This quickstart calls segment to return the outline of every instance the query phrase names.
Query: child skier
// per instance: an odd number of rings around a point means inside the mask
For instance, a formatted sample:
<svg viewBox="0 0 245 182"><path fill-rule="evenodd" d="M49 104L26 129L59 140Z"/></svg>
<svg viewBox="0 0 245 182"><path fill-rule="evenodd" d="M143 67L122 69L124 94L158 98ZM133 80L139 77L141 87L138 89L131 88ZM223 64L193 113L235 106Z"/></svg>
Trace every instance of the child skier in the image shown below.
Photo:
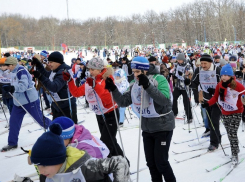
<svg viewBox="0 0 245 182"><path fill-rule="evenodd" d="M50 131L43 133L37 140L32 149L31 156L31 162L37 165L40 174L46 176L46 182L62 181L71 182L69 181L86 182L98 181L104 182L104 174L113 173L114 181L117 182L127 182L129 179L129 168L126 160L120 156L110 158L102 159L98 159L92 158L87 152L78 150L77 148L69 147L66 148L64 144L63 138L61 137L62 129L60 125L56 123L50 125Z"/></svg>
<svg viewBox="0 0 245 182"><path fill-rule="evenodd" d="M217 101L221 107L222 111L222 116L224 125L226 129L230 143L232 156L232 164L235 165L238 163L238 153L240 152L238 142L237 132L240 124L241 119L241 115L243 111L243 105L241 101L241 95L244 94L245 89L243 85L238 82L234 76L233 70L229 63L228 65L223 66L220 73L221 79L221 81L217 84L214 95L208 102L202 104L202 107L208 107L214 105Z"/></svg>
<svg viewBox="0 0 245 182"><path fill-rule="evenodd" d="M120 107L126 107L132 104L135 109L139 114L142 109L142 116L141 120L142 124L141 126L143 131L142 133L144 145L145 156L151 175L153 181L162 181L162 177L163 175L166 182L175 182L176 180L173 172L168 160L168 153L175 123L174 115L172 111L172 106L170 98L170 90L168 85L168 81L163 76L159 74L159 70L154 65L150 64L146 58L142 57L136 57L132 60L131 65L132 71L134 74L135 79L131 82L128 90L123 94L120 93L116 86L111 78L106 78L106 89L111 91L115 100ZM140 93L144 93L142 97ZM141 102L141 98L143 99Z"/></svg>

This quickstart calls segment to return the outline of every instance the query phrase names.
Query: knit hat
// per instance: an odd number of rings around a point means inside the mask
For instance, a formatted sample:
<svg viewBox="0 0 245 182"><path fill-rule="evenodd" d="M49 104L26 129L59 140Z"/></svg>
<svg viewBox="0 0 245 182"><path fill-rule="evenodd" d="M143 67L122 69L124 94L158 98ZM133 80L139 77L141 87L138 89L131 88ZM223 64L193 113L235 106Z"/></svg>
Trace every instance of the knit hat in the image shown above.
<svg viewBox="0 0 245 182"><path fill-rule="evenodd" d="M10 53L6 53L5 52L4 57L10 57Z"/></svg>
<svg viewBox="0 0 245 182"><path fill-rule="evenodd" d="M40 55L45 57L46 58L47 58L48 52L44 50L41 52L40 51Z"/></svg>
<svg viewBox="0 0 245 182"><path fill-rule="evenodd" d="M214 56L214 59L220 59L220 57L221 56L218 55Z"/></svg>
<svg viewBox="0 0 245 182"><path fill-rule="evenodd" d="M62 128L62 132L60 136L65 140L65 139L69 139L73 137L75 130L75 125L73 121L72 119L71 121L71 119L67 117L61 116L62 117L57 117L57 118L53 120L51 124L57 123L60 124L61 128Z"/></svg>
<svg viewBox="0 0 245 182"><path fill-rule="evenodd" d="M234 76L234 74L232 68L230 64L226 64L226 65L222 67L220 74L221 77L223 75Z"/></svg>
<svg viewBox="0 0 245 182"><path fill-rule="evenodd" d="M185 55L183 53L179 53L176 58L176 60L184 60L182 61L186 62Z"/></svg>
<svg viewBox="0 0 245 182"><path fill-rule="evenodd" d="M220 65L226 65L228 63L225 59L221 59L220 61Z"/></svg>
<svg viewBox="0 0 245 182"><path fill-rule="evenodd" d="M240 71L236 71L235 74L236 78L239 79L237 78L242 78L243 77L243 73Z"/></svg>
<svg viewBox="0 0 245 182"><path fill-rule="evenodd" d="M156 58L153 56L149 56L151 57L147 60L150 62L156 61Z"/></svg>
<svg viewBox="0 0 245 182"><path fill-rule="evenodd" d="M139 56L139 57L132 58L134 59L131 61L131 69L147 70L149 70L149 61L144 57Z"/></svg>
<svg viewBox="0 0 245 182"><path fill-rule="evenodd" d="M0 61L0 65L1 65L5 64L6 58L1 58Z"/></svg>
<svg viewBox="0 0 245 182"><path fill-rule="evenodd" d="M212 57L208 54L205 53L201 56L200 61L205 61L213 63L213 61Z"/></svg>
<svg viewBox="0 0 245 182"><path fill-rule="evenodd" d="M49 55L48 60L49 61L56 62L62 64L64 62L64 58L62 54L60 52L56 51L54 52L53 52Z"/></svg>
<svg viewBox="0 0 245 182"><path fill-rule="evenodd" d="M235 55L231 55L229 58L229 61L237 61L237 57Z"/></svg>
<svg viewBox="0 0 245 182"><path fill-rule="evenodd" d="M9 57L7 57L5 61L5 65L17 65L17 59L11 56Z"/></svg>
<svg viewBox="0 0 245 182"><path fill-rule="evenodd" d="M101 70L104 68L104 61L100 58L92 58L88 63L87 67L90 68L94 69Z"/></svg>
<svg viewBox="0 0 245 182"><path fill-rule="evenodd" d="M65 147L63 138L59 135L62 133L62 129L60 125L56 123L49 126L50 131L48 131L42 134L37 140L32 149L31 156L31 162L35 164L46 166L49 166L61 164L65 162L66 158L66 147Z"/></svg>

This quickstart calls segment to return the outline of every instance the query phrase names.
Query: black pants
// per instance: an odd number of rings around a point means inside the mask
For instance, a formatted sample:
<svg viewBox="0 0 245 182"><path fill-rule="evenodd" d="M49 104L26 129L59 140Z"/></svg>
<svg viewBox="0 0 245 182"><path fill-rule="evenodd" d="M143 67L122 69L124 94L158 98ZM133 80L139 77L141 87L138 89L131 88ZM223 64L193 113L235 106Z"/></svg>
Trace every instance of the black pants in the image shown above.
<svg viewBox="0 0 245 182"><path fill-rule="evenodd" d="M199 98L198 89L192 89L193 95L194 95L194 99L195 103L199 103Z"/></svg>
<svg viewBox="0 0 245 182"><path fill-rule="evenodd" d="M114 156L120 155L123 156L123 153L118 143L117 142L116 136L117 132L117 127L114 111L111 111L111 112L104 114L106 122L106 124L105 124L104 120L102 115L96 115L96 116L98 123L99 128L101 135L100 139L104 142L110 151L109 157ZM119 111L120 110L116 109L117 116L119 122ZM107 124L108 128L108 130L106 126L106 125ZM109 133L108 131L109 129ZM109 136L111 135L111 137ZM109 134L110 132L110 135Z"/></svg>
<svg viewBox="0 0 245 182"><path fill-rule="evenodd" d="M69 107L63 108L62 109L66 117L70 118L75 122L73 123L77 124L77 107L76 105L72 105L72 118L70 114L70 109ZM64 116L62 112L58 112L56 109L51 106L52 111L53 115L53 120L58 117L63 116Z"/></svg>
<svg viewBox="0 0 245 182"><path fill-rule="evenodd" d="M43 96L45 103L46 107L49 108L50 108L50 103L47 97L46 92L43 91Z"/></svg>
<svg viewBox="0 0 245 182"><path fill-rule="evenodd" d="M221 136L219 128L219 122L221 114L221 112L218 106L216 105L218 104L215 104L211 106L206 108L206 109L208 113L208 117L210 132L210 144L216 147L218 147L220 142L221 142ZM211 118L212 124L210 121L209 117ZM212 125L213 123L213 127ZM215 131L213 130L215 129ZM217 136L215 135L217 134ZM218 138L216 137L218 136ZM214 126L214 129L213 128ZM216 134L215 133L216 131Z"/></svg>
<svg viewBox="0 0 245 182"><path fill-rule="evenodd" d="M152 133L142 132L144 147L146 161L149 168L152 180L152 182L162 182L162 176L164 177L165 181L166 182L176 182L176 179L172 169L168 160L168 154L172 136L173 135L173 131L164 131L160 132Z"/></svg>
<svg viewBox="0 0 245 182"><path fill-rule="evenodd" d="M244 124L245 122L245 105L243 105L244 109L242 115L242 120Z"/></svg>
<svg viewBox="0 0 245 182"><path fill-rule="evenodd" d="M178 102L177 102L180 95L184 96L183 97L183 102L186 115L188 120L193 118L192 115L190 104L190 102L188 96L186 92L186 90L180 90L177 88L175 88L173 94L173 104L172 109L174 113L175 117L178 113Z"/></svg>

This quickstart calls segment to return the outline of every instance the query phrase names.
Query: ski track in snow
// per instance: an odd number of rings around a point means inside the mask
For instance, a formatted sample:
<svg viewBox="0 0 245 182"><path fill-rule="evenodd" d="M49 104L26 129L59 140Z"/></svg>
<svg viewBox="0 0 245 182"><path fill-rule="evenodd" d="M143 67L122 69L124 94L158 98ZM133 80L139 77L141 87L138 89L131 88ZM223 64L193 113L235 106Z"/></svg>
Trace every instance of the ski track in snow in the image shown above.
<svg viewBox="0 0 245 182"><path fill-rule="evenodd" d="M206 142L200 146L188 147L188 144L193 144L198 142L197 140L181 144L173 144L173 141L181 141L196 138L196 133L193 128L190 133L186 130L183 130L183 127L188 128L187 124L184 125L184 120L175 120L176 126L173 133L172 142L169 151L169 161L173 169L175 175L178 182L212 182L224 176L224 175L230 168L229 164L225 165L214 171L208 173L205 169L209 169L229 160L229 158L225 157L222 150L207 154L197 158L180 163L176 163L174 159L180 160L200 154L204 152L204 150L175 155L172 151L180 152L209 146L209 142ZM27 175L35 172L34 166L27 164L27 155L22 155L10 158L4 157L22 153L24 152L20 148L22 145L27 150L32 148L32 146L40 135L44 132L40 130L30 133L27 131L40 128L37 124L33 124L22 127L20 131L18 146L18 149L0 153L0 182L4 182L11 181L14 177L15 173L23 177ZM129 124L125 118L124 127L128 127L131 128L121 131L123 141L126 155L131 164L131 171L135 171L137 168L137 159L138 133L139 129L136 127L131 127L138 125L139 120L134 117L130 118L128 111L126 109L126 114L129 120ZM95 136L100 137L100 135L96 119L95 114L91 112L87 113L82 109L80 104L77 104L78 108L78 121L85 119L85 122L81 123ZM244 182L244 172L245 164L243 161L223 182ZM139 179L140 182L149 182L152 180L148 169L147 169L140 172ZM144 155L143 142L141 137L140 162L140 168L144 168L146 164ZM1 148L7 144L8 133L0 135L0 146ZM66 63L70 65L70 59L78 56L74 53L70 53L64 56ZM245 138L240 125L238 132L239 139L244 145ZM179 116L183 116L183 104L180 96L179 107ZM24 118L23 123L28 123L32 122L32 119L27 113ZM199 120L201 122L200 106L194 108ZM6 121L0 122L0 133L5 130ZM222 144L229 143L227 135L223 135L222 138ZM197 129L199 137L204 132L205 128ZM225 132L224 124L220 124L220 128L221 132ZM92 54L88 52L88 56L84 60L88 60L92 58ZM231 156L230 148L228 148L224 151ZM201 125L197 121L195 113L193 113L197 126ZM245 153L245 149L240 146L241 154ZM0 111L0 118L5 118L1 109ZM135 179L138 173L131 175L131 179ZM120 145L119 135L117 135L117 140ZM84 98L79 100L84 104ZM44 114L46 115L50 112L44 111ZM6 112L8 119L10 115ZM51 119L52 119L52 116L47 116ZM192 123L191 128L195 125ZM111 56L113 60L115 56Z"/></svg>

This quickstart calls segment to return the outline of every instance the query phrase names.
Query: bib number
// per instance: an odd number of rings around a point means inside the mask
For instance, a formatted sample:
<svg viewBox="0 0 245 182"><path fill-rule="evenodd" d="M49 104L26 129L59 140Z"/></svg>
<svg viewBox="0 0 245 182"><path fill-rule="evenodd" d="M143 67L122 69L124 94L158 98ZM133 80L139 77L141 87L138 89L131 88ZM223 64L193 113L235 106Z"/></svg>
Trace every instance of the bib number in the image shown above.
<svg viewBox="0 0 245 182"><path fill-rule="evenodd" d="M142 115L146 115L146 114L150 115L150 110L147 108L143 109L142 110ZM136 107L138 113L140 113L140 107Z"/></svg>

